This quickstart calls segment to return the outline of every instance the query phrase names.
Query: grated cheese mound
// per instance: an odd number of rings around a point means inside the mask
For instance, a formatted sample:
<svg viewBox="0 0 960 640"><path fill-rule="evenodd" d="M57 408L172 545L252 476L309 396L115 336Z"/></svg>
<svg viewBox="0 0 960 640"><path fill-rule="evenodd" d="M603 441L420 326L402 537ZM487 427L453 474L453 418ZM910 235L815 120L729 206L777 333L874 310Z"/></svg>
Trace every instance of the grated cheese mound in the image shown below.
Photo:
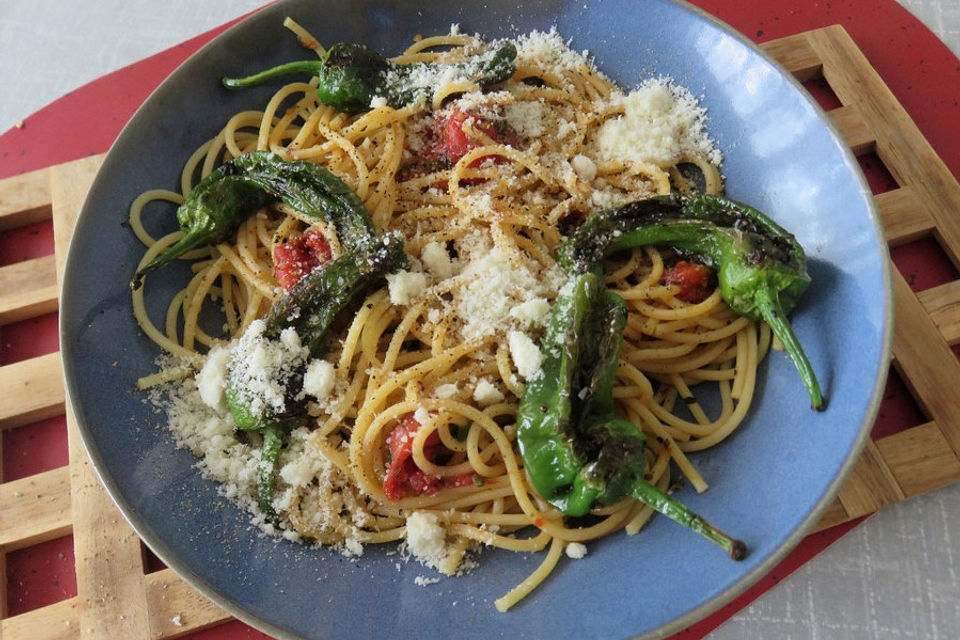
<svg viewBox="0 0 960 640"><path fill-rule="evenodd" d="M462 333L465 339L471 340L511 328L526 328L532 325L542 326L545 316L535 312L539 303L533 302L533 307L524 306L536 300L554 297L562 276L557 266L545 271L536 261L517 252L508 252L499 247L491 247L488 240L479 235L475 235L464 245L469 253L467 261L461 275L466 284L454 301L456 312L463 322ZM510 313L514 308L518 308L517 316Z"/></svg>
<svg viewBox="0 0 960 640"><path fill-rule="evenodd" d="M230 361L229 383L241 402L250 408L253 414L273 413L282 414L286 408L286 393L288 384L294 377L296 372L304 363L309 354L308 349L301 345L299 337L292 328L284 329L277 341L263 336L267 325L262 318L252 322L241 338L234 344Z"/></svg>
<svg viewBox="0 0 960 640"><path fill-rule="evenodd" d="M566 70L580 70L585 64L590 67L587 51L580 53L573 51L559 34L554 26L549 32L534 31L521 36L516 40L518 64L524 64L533 66L559 74Z"/></svg>
<svg viewBox="0 0 960 640"><path fill-rule="evenodd" d="M676 163L686 155L703 155L717 165L723 159L705 130L706 112L688 90L663 77L645 81L639 88L625 95L617 93L609 99L610 106L623 109L623 116L604 122L597 134L596 148L600 162L631 161L664 165Z"/></svg>

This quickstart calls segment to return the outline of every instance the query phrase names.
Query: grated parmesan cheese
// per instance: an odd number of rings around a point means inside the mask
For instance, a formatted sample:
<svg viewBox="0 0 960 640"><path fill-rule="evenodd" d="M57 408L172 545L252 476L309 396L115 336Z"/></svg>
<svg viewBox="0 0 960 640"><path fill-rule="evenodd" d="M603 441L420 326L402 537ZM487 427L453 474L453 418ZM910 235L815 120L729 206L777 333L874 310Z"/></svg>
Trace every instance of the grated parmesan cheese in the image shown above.
<svg viewBox="0 0 960 640"><path fill-rule="evenodd" d="M446 541L446 530L440 525L436 514L415 511L407 517L406 528L406 534L407 546L411 554L420 562L426 566L439 569L449 553Z"/></svg>
<svg viewBox="0 0 960 640"><path fill-rule="evenodd" d="M336 378L334 365L327 361L319 359L314 359L309 364L303 378L303 390L307 395L311 395L318 400L324 400L328 398L333 390L336 382Z"/></svg>
<svg viewBox="0 0 960 640"><path fill-rule="evenodd" d="M409 305L422 295L427 286L426 274L406 271L401 271L394 274L388 274L386 277L388 284L388 289L391 302L396 305Z"/></svg>
<svg viewBox="0 0 960 640"><path fill-rule="evenodd" d="M609 99L610 106L623 109L623 116L604 122L597 133L596 143L598 158L601 162L628 161L664 165L676 163L687 155L702 155L718 165L722 158L706 132L705 125L706 112L688 90L677 85L667 78L658 78L645 81L638 89L626 95L616 94Z"/></svg>
<svg viewBox="0 0 960 640"><path fill-rule="evenodd" d="M591 182L597 177L597 168L595 163L588 157L582 154L578 154L572 158L571 163L575 172L580 179L587 182Z"/></svg>
<svg viewBox="0 0 960 640"><path fill-rule="evenodd" d="M421 259L429 272L434 276L436 280L443 280L452 277L455 272L455 266L448 253L444 245L438 242L429 242L423 248L421 254Z"/></svg>
<svg viewBox="0 0 960 640"><path fill-rule="evenodd" d="M587 548L584 544L577 542L568 542L565 548L565 552L568 557L572 559L583 559L587 554Z"/></svg>
<svg viewBox="0 0 960 640"><path fill-rule="evenodd" d="M524 325L540 327L544 326L549 315L551 307L550 302L541 297L536 297L525 301L511 308L509 313L510 317L519 319Z"/></svg>
<svg viewBox="0 0 960 640"><path fill-rule="evenodd" d="M301 345L299 338L292 328L285 329L276 341L263 336L267 325L262 318L252 322L245 333L234 345L230 362L229 383L239 399L254 415L272 412L281 414L285 412L287 386L308 355L308 349Z"/></svg>
<svg viewBox="0 0 960 640"><path fill-rule="evenodd" d="M519 331L511 331L508 335L508 344L511 356L520 375L527 380L535 379L541 375L542 355L539 348L527 334Z"/></svg>
<svg viewBox="0 0 960 640"><path fill-rule="evenodd" d="M486 378L481 378L477 383L472 397L477 402L483 405L488 405L497 403L503 401L505 398L504 394L492 383Z"/></svg>
<svg viewBox="0 0 960 640"><path fill-rule="evenodd" d="M516 40L518 64L524 64L547 70L558 75L567 70L578 70L588 63L588 55L586 51L580 53L572 51L554 27L548 32L535 31L521 36Z"/></svg>
<svg viewBox="0 0 960 640"><path fill-rule="evenodd" d="M530 325L529 318L522 318L524 310L536 309L538 302L529 308L521 306L536 299L553 298L562 276L556 266L546 271L532 259L519 252L509 252L498 246L491 248L488 239L476 235L460 245L468 251L467 262L460 276L466 283L454 302L457 315L463 320L462 334L465 339L470 340L514 328L525 328ZM519 306L520 318L511 315L511 310Z"/></svg>
<svg viewBox="0 0 960 640"><path fill-rule="evenodd" d="M209 351L203 366L196 378L201 398L205 404L221 413L225 412L227 408L225 393L225 388L227 373L227 369L231 356L230 349L224 346L216 345Z"/></svg>
<svg viewBox="0 0 960 640"><path fill-rule="evenodd" d="M434 391L434 397L442 399L450 398L454 396L458 393L458 385L455 383L446 383L438 386Z"/></svg>

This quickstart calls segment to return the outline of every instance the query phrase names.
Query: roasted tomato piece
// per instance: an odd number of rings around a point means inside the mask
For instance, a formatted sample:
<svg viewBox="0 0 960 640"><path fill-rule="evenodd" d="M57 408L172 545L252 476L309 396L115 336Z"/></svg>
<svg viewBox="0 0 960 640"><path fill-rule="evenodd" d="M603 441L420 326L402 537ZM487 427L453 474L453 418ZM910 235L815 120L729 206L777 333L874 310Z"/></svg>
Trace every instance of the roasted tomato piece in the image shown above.
<svg viewBox="0 0 960 640"><path fill-rule="evenodd" d="M442 129L443 148L445 156L451 163L455 163L472 149L481 146L479 142L468 136L463 126L469 121L472 127L498 143L510 145L516 145L517 135L506 122L491 119L472 112L465 112L456 108L443 122Z"/></svg>
<svg viewBox="0 0 960 640"><path fill-rule="evenodd" d="M286 290L290 290L302 278L319 266L329 261L333 257L329 242L319 230L311 229L303 233L288 239L286 243L275 246L273 252L274 272L277 282Z"/></svg>
<svg viewBox="0 0 960 640"><path fill-rule="evenodd" d="M701 302L711 295L716 286L716 277L714 271L708 267L698 263L681 260L672 267L666 270L662 279L663 284L670 285L677 285L679 289L675 297L686 302L695 303Z"/></svg>
<svg viewBox="0 0 960 640"><path fill-rule="evenodd" d="M412 414L406 414L388 436L386 441L390 457L389 463L384 480L384 491L390 501L397 501L408 496L432 495L443 488L465 486L473 483L473 474L443 477L427 473L417 466L412 455L413 440L421 425ZM438 432L433 432L424 443L424 453L427 459L435 463L439 457L450 452L441 444Z"/></svg>

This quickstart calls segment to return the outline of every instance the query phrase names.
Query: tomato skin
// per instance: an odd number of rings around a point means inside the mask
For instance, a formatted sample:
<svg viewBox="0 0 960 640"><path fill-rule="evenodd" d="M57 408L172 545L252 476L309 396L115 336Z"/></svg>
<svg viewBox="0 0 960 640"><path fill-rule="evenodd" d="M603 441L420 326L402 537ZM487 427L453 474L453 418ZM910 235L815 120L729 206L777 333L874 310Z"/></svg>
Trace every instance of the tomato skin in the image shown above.
<svg viewBox="0 0 960 640"><path fill-rule="evenodd" d="M692 303L698 303L703 301L711 295L716 286L716 277L713 270L702 264L681 260L672 267L666 270L662 279L662 283L668 285L676 285L679 289L675 296L679 300Z"/></svg>
<svg viewBox="0 0 960 640"><path fill-rule="evenodd" d="M473 484L473 473L442 477L427 473L418 467L412 457L413 440L421 425L412 414L407 414L400 419L399 423L388 436L386 442L390 456L390 462L383 483L384 492L390 501L399 501L405 497L431 495L444 488L466 486ZM424 454L427 459L434 463L438 454L448 450L441 444L438 432L433 432L424 443Z"/></svg>
<svg viewBox="0 0 960 640"><path fill-rule="evenodd" d="M329 243L320 230L310 229L303 233L293 237L283 244L276 245L273 250L274 274L279 285L288 291L294 287L299 280L321 265L332 259L332 252Z"/></svg>
<svg viewBox="0 0 960 640"><path fill-rule="evenodd" d="M426 143L419 157L399 170L398 181L403 181L423 176L433 172L453 167L463 156L482 144L469 136L463 128L468 122L472 128L481 132L495 142L512 146L517 145L518 137L515 131L505 122L497 121L473 112L456 108L444 117L438 117ZM472 169L491 159L496 165L506 160L502 155L480 157L469 164ZM469 186L484 183L484 178L467 178L460 183ZM442 190L446 188L446 183L438 183L431 186Z"/></svg>
<svg viewBox="0 0 960 640"><path fill-rule="evenodd" d="M454 164L471 150L480 146L480 142L468 136L464 128L468 122L472 128L484 134L496 143L515 146L518 139L516 132L505 122L497 121L475 113L454 109L442 123L442 146L444 154L449 161Z"/></svg>

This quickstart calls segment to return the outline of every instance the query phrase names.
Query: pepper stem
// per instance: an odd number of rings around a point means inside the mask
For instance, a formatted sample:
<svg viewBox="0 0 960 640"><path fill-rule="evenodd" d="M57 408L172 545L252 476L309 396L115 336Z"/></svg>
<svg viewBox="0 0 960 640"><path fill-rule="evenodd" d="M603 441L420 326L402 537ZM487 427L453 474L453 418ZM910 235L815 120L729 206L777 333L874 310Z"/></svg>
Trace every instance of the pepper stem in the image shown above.
<svg viewBox="0 0 960 640"><path fill-rule="evenodd" d="M733 560L742 560L746 555L747 551L746 546L741 540L733 538L707 521L680 502L664 493L645 480L637 479L631 488L630 493L635 499L684 526L690 529L724 549Z"/></svg>
<svg viewBox="0 0 960 640"><path fill-rule="evenodd" d="M815 372L804 351L781 305L776 293L764 296L758 296L757 303L763 317L783 346L785 351L793 362L802 380L810 395L812 408L819 411L824 409L823 396Z"/></svg>
<svg viewBox="0 0 960 640"><path fill-rule="evenodd" d="M279 77L299 73L305 73L313 75L319 72L323 64L322 60L306 60L286 63L242 78L223 78L222 82L225 87L232 89L245 89Z"/></svg>
<svg viewBox="0 0 960 640"><path fill-rule="evenodd" d="M261 511L269 517L276 517L272 504L280 451L283 446L285 431L279 424L270 424L262 429L263 440L258 479L258 504Z"/></svg>
<svg viewBox="0 0 960 640"><path fill-rule="evenodd" d="M205 238L197 234L186 233L182 238L162 252L141 269L137 271L131 281L131 289L136 290L142 286L143 278L148 272L155 270L171 262L175 259L204 244Z"/></svg>

